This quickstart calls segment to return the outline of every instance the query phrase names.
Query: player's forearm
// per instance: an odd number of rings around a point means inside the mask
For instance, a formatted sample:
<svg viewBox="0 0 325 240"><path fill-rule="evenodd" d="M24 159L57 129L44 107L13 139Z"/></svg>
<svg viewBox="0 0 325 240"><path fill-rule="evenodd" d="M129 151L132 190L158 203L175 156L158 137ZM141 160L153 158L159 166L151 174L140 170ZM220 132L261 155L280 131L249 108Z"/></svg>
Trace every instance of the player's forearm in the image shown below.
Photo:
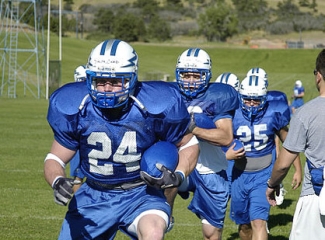
<svg viewBox="0 0 325 240"><path fill-rule="evenodd" d="M64 169L57 161L49 159L50 160L45 161L44 166L44 176L49 185L52 186L53 181L59 176L65 176L65 172Z"/></svg>
<svg viewBox="0 0 325 240"><path fill-rule="evenodd" d="M214 145L223 146L228 146L232 143L233 139L233 133L231 132L229 133L220 128L214 129L206 129L197 127L197 128L194 129L193 133L197 138L202 139L209 142Z"/></svg>
<svg viewBox="0 0 325 240"><path fill-rule="evenodd" d="M295 159L293 163L293 165L295 169L296 172L301 172L302 170L302 168L299 153L298 155Z"/></svg>

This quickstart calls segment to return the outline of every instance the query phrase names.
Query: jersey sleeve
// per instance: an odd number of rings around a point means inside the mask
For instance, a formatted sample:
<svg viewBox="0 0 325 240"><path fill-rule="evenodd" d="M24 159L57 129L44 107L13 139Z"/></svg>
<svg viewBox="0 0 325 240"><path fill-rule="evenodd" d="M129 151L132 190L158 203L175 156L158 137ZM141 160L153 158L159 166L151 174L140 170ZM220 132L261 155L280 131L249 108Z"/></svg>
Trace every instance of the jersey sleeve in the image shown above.
<svg viewBox="0 0 325 240"><path fill-rule="evenodd" d="M78 140L78 121L79 107L85 97L88 95L86 86L84 82L78 83L70 83L63 86L54 92L51 96L49 101L49 105L47 117L47 120L53 131L55 140L59 142L63 146L72 150L77 150L79 145Z"/></svg>
<svg viewBox="0 0 325 240"><path fill-rule="evenodd" d="M285 102L287 105L288 103L288 102L286 94L283 92L275 90L271 90L267 92L267 101L279 100Z"/></svg>
<svg viewBox="0 0 325 240"><path fill-rule="evenodd" d="M274 100L267 103L269 104L269 108L273 110L277 116L275 119L277 119L277 130L279 130L284 127L288 125L290 121L290 109L288 105L288 104L283 101L279 100Z"/></svg>
<svg viewBox="0 0 325 240"><path fill-rule="evenodd" d="M220 83L211 83L211 85L208 93L209 95L209 100L213 102L214 104L214 110L213 108L214 114L214 118L213 120L214 122L220 119L225 118L233 118L235 112L239 107L239 100L238 93L234 88L229 85Z"/></svg>

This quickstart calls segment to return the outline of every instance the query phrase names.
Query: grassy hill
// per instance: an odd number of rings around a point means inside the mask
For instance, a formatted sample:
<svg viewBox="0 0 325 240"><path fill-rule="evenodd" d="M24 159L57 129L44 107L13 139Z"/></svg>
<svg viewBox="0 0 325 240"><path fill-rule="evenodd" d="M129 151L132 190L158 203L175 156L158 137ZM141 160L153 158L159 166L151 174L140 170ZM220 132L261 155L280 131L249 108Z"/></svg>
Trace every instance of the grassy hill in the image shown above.
<svg viewBox="0 0 325 240"><path fill-rule="evenodd" d="M73 0L74 3L73 8L74 10L78 10L80 6L84 4L97 5L97 4L100 5L120 3L132 3L136 1L134 0ZM318 9L317 9L319 13L325 13L325 8L324 10L325 4L325 2L321 0L315 0L317 1ZM279 2L283 2L283 0L269 0L265 1L267 2L269 7L276 8L276 7ZM298 5L298 0L294 0L293 2ZM233 2L230 0L225 0L230 4ZM163 2L163 0L155 0L159 2ZM182 1L185 3L189 1Z"/></svg>

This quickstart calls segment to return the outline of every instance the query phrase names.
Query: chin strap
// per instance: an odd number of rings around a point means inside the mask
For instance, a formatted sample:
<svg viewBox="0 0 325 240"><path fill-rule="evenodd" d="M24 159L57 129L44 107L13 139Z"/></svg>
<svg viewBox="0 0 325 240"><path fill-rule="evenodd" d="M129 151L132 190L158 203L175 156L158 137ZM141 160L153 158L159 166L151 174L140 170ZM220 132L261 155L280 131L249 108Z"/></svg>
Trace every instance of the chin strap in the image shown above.
<svg viewBox="0 0 325 240"><path fill-rule="evenodd" d="M79 106L79 110L80 112L83 108L87 99L88 99L89 95L88 93L83 99Z"/></svg>
<svg viewBox="0 0 325 240"><path fill-rule="evenodd" d="M147 110L145 106L135 97L133 95L129 95L129 97L135 101L142 111L147 112Z"/></svg>

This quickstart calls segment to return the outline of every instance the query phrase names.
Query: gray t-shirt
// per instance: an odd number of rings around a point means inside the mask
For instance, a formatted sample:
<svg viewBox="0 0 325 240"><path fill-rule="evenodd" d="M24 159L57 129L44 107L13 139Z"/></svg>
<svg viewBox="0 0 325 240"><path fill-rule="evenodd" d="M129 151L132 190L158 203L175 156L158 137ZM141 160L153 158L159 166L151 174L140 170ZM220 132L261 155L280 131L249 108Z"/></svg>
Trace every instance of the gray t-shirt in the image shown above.
<svg viewBox="0 0 325 240"><path fill-rule="evenodd" d="M325 165L325 97L318 97L308 102L301 107L297 109L290 122L289 131L285 141L282 146L291 151L298 152L304 152L305 155L311 162L315 167L320 167ZM303 186L302 184L301 196L309 195L314 193L310 179L310 174L308 169L307 164L305 164Z"/></svg>

